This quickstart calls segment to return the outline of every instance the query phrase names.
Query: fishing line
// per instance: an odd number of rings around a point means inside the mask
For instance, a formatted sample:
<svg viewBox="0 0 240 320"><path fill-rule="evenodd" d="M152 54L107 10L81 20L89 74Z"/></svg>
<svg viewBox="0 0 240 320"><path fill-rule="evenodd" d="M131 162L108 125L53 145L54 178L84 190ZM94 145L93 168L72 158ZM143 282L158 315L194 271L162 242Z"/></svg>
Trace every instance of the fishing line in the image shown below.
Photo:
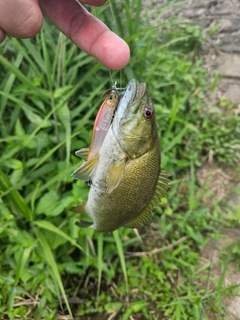
<svg viewBox="0 0 240 320"><path fill-rule="evenodd" d="M112 4L112 0L108 0L106 4L105 3L106 9L108 5L109 7L111 12L113 24L114 26L115 32L119 37L119 32L117 22L115 17L113 8ZM122 70L121 68L119 71L119 87L122 87L122 77L123 79L122 73L123 75ZM114 84L116 80L114 79L113 78L113 73L111 69L108 69L110 80L111 78L111 83ZM93 10L94 16L98 18L97 12L95 7L93 7ZM110 29L110 26L106 26L112 31L114 31Z"/></svg>
<svg viewBox="0 0 240 320"><path fill-rule="evenodd" d="M116 19L114 15L112 3L112 0L108 0L109 5L113 20L114 25L116 32L116 33L119 37L119 32L117 23ZM121 88L122 84L122 69L120 69L119 74L119 85ZM109 68L109 72L111 73L111 71ZM112 79L112 83L114 82L113 79ZM110 77L112 78L112 75Z"/></svg>

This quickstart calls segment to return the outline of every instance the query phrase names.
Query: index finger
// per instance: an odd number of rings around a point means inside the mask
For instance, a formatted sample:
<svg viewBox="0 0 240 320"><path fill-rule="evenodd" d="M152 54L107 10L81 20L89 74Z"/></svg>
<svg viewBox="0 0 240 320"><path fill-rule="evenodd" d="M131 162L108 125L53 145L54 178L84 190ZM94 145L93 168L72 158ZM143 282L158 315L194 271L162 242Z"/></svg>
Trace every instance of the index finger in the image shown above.
<svg viewBox="0 0 240 320"><path fill-rule="evenodd" d="M82 0L80 1L91 6L101 6L107 2L109 0Z"/></svg>
<svg viewBox="0 0 240 320"><path fill-rule="evenodd" d="M107 67L111 69L119 69L124 67L128 63L130 56L129 48L125 41L111 31L110 31L108 27L87 11L81 4L74 0L65 1L67 0L40 0L40 4L43 11L56 26L79 47L87 53L91 55L101 62ZM86 3L100 3L104 2L103 0L99 1L95 0L85 0Z"/></svg>

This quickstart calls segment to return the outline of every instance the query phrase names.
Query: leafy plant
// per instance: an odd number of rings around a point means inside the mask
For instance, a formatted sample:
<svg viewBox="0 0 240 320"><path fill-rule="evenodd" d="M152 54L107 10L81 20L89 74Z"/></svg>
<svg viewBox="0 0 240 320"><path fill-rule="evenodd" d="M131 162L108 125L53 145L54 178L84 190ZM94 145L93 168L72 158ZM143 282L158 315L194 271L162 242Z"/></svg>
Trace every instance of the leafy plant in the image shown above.
<svg viewBox="0 0 240 320"><path fill-rule="evenodd" d="M232 294L234 287L222 288L227 265L223 269L222 274L214 291L207 290L215 280L209 277L209 261L199 269L199 253L211 237L218 237L220 226L226 223L220 213L220 204L216 203L212 208L207 208L203 203L200 195L207 191L197 185L196 171L212 150L215 163L237 164L239 117L234 116L230 104L221 104L214 107L205 106L203 102L210 85L198 51L204 44L200 29L173 18L166 22L160 20L173 1L159 11L149 11L149 17L154 13L155 21L150 21L148 15L143 16L142 2L127 0L122 2L111 1L109 5L94 10L94 14L103 20L130 44L132 56L129 65L120 72L109 72L91 57L80 51L46 21L40 34L33 39L25 40L8 39L0 47L0 126L1 130L0 189L0 237L1 241L0 264L0 313L11 319L31 317L37 319L54 319L68 315L85 319L96 313L108 318L113 314L127 320L132 316L137 319L207 319L209 312L223 317L225 313L223 298ZM79 217L66 209L87 197L88 187L82 181L73 181L71 174L80 163L73 152L89 145L94 118L101 102L100 95L117 80L122 87L132 78L146 82L155 105L162 149L162 167L170 171L173 177L172 188L167 199L163 199L161 207L154 210L154 222L150 227L137 231L121 228L112 234L100 234L89 229L79 228L75 224ZM187 179L187 188L180 192L180 182ZM228 224L233 220L233 213L229 219ZM207 280L208 286L201 285Z"/></svg>

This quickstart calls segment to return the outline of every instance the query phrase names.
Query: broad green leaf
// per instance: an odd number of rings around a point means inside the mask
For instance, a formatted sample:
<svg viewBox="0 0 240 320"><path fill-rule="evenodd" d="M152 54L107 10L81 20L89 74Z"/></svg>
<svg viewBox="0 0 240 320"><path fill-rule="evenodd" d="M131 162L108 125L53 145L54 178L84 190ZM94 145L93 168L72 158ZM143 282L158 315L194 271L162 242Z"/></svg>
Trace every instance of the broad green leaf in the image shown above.
<svg viewBox="0 0 240 320"><path fill-rule="evenodd" d="M62 237L66 240L70 242L72 245L76 246L79 250L83 250L77 243L75 240L70 237L64 232L60 229L55 226L51 223L45 220L36 220L38 221L34 221L34 224L46 230L53 232L53 233L57 234Z"/></svg>
<svg viewBox="0 0 240 320"><path fill-rule="evenodd" d="M39 202L36 208L36 213L39 214L43 213L47 216L56 216L60 214L65 208L65 204L61 202L57 193L55 190L51 190L42 197Z"/></svg>
<svg viewBox="0 0 240 320"><path fill-rule="evenodd" d="M22 169L23 165L21 161L16 159L0 159L0 164L1 164L9 168L16 170Z"/></svg>

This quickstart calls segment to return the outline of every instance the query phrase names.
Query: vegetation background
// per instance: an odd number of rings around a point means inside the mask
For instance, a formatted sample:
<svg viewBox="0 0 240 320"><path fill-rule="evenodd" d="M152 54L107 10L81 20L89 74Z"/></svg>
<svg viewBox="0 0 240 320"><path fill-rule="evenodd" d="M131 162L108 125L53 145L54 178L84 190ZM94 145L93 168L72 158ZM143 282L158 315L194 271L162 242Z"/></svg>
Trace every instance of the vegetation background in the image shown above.
<svg viewBox="0 0 240 320"><path fill-rule="evenodd" d="M224 302L231 296L237 293L237 287L224 287L224 279L229 262L240 256L240 243L235 243L222 254L220 278L212 278L211 260L201 263L200 252L208 242L221 236L221 227L232 225L239 229L239 208L226 207L223 202L215 199L206 184L199 185L196 172L210 157L216 165L226 164L235 170L240 155L235 151L239 146L240 118L234 115L232 103L220 101L217 105L210 106L206 103L209 92L215 90L217 85L217 75L211 83L200 54L204 48L204 41L199 28L173 17L165 22L162 17L174 1L162 9L144 11L141 0L125 0L121 2L112 1L103 7L94 9L93 13L129 43L131 50L131 62L121 71L111 72L76 47L47 21L39 35L32 39L25 40L7 39L0 47L0 150L0 311L1 319L103 319L226 319L228 312ZM101 103L100 95L116 81L122 87L132 78L146 82L155 105L162 149L162 168L169 171L173 178L171 190L167 199L163 199L160 207L154 210L154 224L139 231L122 228L110 234L103 234L77 227L74 223L80 218L66 209L87 197L88 188L82 181L73 181L71 174L79 165L79 160L73 152L89 145L94 118Z"/></svg>

